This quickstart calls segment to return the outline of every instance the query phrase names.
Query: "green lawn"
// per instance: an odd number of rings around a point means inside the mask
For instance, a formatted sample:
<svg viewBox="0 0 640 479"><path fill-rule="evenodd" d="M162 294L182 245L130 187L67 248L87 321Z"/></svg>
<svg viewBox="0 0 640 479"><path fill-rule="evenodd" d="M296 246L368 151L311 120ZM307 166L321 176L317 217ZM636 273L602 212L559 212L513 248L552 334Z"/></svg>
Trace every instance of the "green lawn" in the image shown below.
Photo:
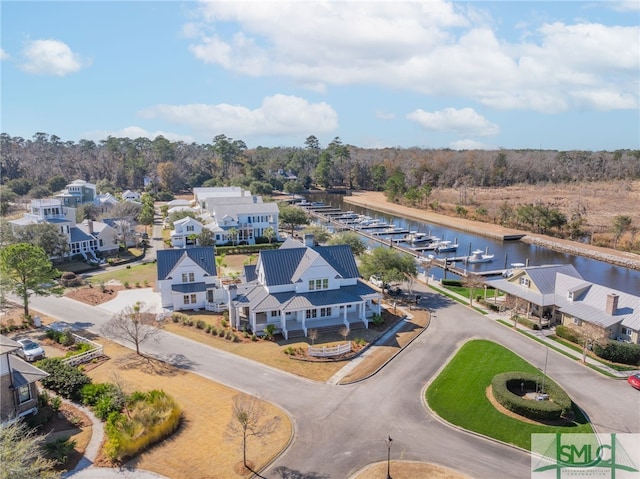
<svg viewBox="0 0 640 479"><path fill-rule="evenodd" d="M538 372L540 370L530 364L504 347L486 340L474 340L465 344L445 368L427 389L426 398L429 405L438 415L447 421L460 427L530 450L531 434L564 432L569 433L593 433L591 426L577 409L576 420L563 426L550 426L523 422L499 412L487 399L486 390L495 374L509 371Z"/></svg>
<svg viewBox="0 0 640 479"><path fill-rule="evenodd" d="M99 274L94 275L91 280L94 284L101 282L106 282L110 280L117 280L123 283L127 282L132 285L138 282L142 285L144 285L145 279L151 287L155 284L157 274L156 269L156 263L151 263L131 264L130 268L124 267L120 269L116 269Z"/></svg>

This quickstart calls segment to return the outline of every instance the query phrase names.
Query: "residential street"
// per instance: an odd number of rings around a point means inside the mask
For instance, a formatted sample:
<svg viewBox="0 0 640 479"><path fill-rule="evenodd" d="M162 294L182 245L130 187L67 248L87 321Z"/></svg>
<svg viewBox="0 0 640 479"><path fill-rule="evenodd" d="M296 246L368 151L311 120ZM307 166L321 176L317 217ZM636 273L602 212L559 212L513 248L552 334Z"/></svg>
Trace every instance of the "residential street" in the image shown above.
<svg viewBox="0 0 640 479"><path fill-rule="evenodd" d="M425 386L463 343L470 338L484 338L496 341L515 351L535 365L543 368L546 351L545 347L438 294L429 292L426 300L435 315L432 326L376 375L366 381L346 386L315 383L163 331L160 341L144 343L143 350L181 367L216 381L273 402L287 411L295 423L295 437L290 447L262 474L266 477L345 478L370 463L385 460L387 451L384 440L389 436L393 437L392 459L432 462L466 473L476 478L516 478L529 477L529 453L455 429L435 418L427 409L423 399ZM599 432L640 432L639 395L623 381L609 379L550 350L547 367L548 374L565 388L578 404L584 407ZM105 308L89 306L66 298L46 298L32 297L32 307L40 312L97 332L100 326L112 316Z"/></svg>

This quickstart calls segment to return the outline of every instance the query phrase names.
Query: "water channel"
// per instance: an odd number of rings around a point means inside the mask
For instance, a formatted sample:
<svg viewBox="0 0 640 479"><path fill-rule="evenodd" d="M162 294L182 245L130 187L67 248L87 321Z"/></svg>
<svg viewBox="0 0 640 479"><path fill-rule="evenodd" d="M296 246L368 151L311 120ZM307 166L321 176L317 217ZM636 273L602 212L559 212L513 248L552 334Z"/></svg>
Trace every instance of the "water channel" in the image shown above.
<svg viewBox="0 0 640 479"><path fill-rule="evenodd" d="M463 256L476 249L485 250L494 255L493 262L467 265L469 271L487 271L507 268L513 263L526 263L532 266L551 264L572 264L584 279L591 282L606 285L616 290L640 296L640 271L613 265L605 262L550 250L546 248L517 241L499 241L435 224L415 221L343 202L343 196L336 194L311 194L306 196L309 201L321 201L326 205L381 219L391 224L413 231L419 231L432 234L444 240L457 240L459 247L457 253L448 253L453 256ZM442 277L442 269L432 268L428 273L438 279ZM380 244L371 244L372 247Z"/></svg>

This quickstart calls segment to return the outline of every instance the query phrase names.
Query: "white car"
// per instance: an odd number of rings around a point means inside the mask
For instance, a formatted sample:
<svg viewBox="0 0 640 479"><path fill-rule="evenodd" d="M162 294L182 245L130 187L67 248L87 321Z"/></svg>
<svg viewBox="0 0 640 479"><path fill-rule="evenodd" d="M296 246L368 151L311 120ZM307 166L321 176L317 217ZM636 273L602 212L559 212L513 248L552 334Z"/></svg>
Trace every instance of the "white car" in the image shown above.
<svg viewBox="0 0 640 479"><path fill-rule="evenodd" d="M373 275L369 277L369 282L375 286L381 288L383 288L385 285L382 279L377 275Z"/></svg>
<svg viewBox="0 0 640 479"><path fill-rule="evenodd" d="M29 339L20 339L16 341L21 345L21 349L17 351L18 356L29 362L40 360L45 358L45 352L39 344Z"/></svg>

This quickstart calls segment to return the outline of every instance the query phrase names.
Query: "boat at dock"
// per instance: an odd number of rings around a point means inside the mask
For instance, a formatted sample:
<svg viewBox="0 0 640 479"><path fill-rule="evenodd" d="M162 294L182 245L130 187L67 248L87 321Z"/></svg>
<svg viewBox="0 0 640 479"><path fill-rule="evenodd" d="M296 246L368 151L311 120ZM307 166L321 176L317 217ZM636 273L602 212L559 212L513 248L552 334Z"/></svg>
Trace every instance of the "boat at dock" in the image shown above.
<svg viewBox="0 0 640 479"><path fill-rule="evenodd" d="M457 242L457 241L442 240L437 243L434 250L437 253L456 252L459 246Z"/></svg>
<svg viewBox="0 0 640 479"><path fill-rule="evenodd" d="M471 255L467 256L465 262L470 264L483 263L492 262L494 255L488 253L488 249L485 251L478 249L471 252Z"/></svg>
<svg viewBox="0 0 640 479"><path fill-rule="evenodd" d="M438 242L441 239L437 237L430 234L416 231L410 231L402 240L407 243L413 246L424 246L429 244Z"/></svg>

